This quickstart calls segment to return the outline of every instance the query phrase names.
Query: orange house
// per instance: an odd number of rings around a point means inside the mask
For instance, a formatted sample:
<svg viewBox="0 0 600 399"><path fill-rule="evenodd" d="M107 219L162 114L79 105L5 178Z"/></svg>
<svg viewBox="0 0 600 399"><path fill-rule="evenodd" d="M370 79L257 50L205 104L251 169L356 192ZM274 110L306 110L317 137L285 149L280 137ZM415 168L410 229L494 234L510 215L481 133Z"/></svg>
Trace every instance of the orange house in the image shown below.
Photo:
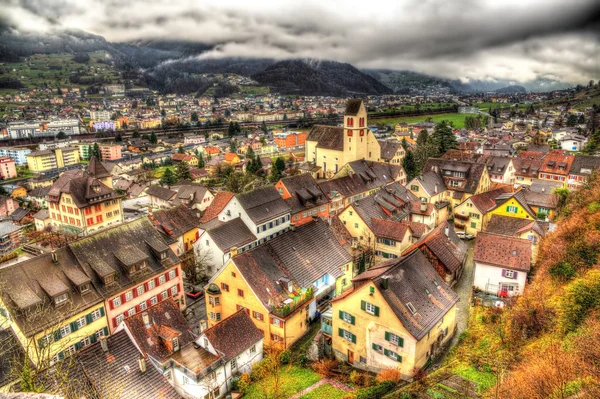
<svg viewBox="0 0 600 399"><path fill-rule="evenodd" d="M326 221L329 217L329 202L326 196L321 190L311 174L306 173L299 175L283 178L278 181L275 186L281 196L291 209L292 216L291 223L297 226L310 222L316 216Z"/></svg>
<svg viewBox="0 0 600 399"><path fill-rule="evenodd" d="M290 148L300 146L304 146L307 138L308 134L307 132L295 132L287 134L285 133L274 134L274 140L278 148Z"/></svg>

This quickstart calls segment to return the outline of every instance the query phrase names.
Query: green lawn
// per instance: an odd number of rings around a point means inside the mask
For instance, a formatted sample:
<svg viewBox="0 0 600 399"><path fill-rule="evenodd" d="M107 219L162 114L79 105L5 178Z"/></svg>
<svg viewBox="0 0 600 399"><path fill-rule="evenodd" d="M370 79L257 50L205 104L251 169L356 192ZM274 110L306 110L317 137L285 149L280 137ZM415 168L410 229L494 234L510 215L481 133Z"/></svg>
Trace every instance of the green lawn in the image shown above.
<svg viewBox="0 0 600 399"><path fill-rule="evenodd" d="M433 122L437 123L443 120L452 121L455 128L464 128L464 120L467 115L468 114L448 113L441 114L423 115L418 116L396 117L380 119L374 119L370 122L379 123L383 123L388 124L393 126L401 122L412 123L423 122L430 118L431 118Z"/></svg>
<svg viewBox="0 0 600 399"><path fill-rule="evenodd" d="M239 86L240 91L238 94L242 96L251 95L265 95L269 93L269 89L268 87L260 86L248 86L243 85Z"/></svg>
<svg viewBox="0 0 600 399"><path fill-rule="evenodd" d="M351 394L347 392L343 391L328 384L325 384L312 391L306 395L301 396L300 399L341 399Z"/></svg>
<svg viewBox="0 0 600 399"><path fill-rule="evenodd" d="M472 366L461 363L451 369L453 373L471 381L478 383L478 388L480 392L486 391L496 384L496 379L494 375L491 371L480 371L476 369Z"/></svg>
<svg viewBox="0 0 600 399"><path fill-rule="evenodd" d="M285 366L280 376L279 384L280 388L280 398L287 398L312 385L320 380L321 376L313 371L309 368L304 368L296 366ZM264 388L272 392L273 377L269 377L267 381L260 381L251 385L244 396L244 399L264 399ZM317 396L311 396L311 398L317 398Z"/></svg>

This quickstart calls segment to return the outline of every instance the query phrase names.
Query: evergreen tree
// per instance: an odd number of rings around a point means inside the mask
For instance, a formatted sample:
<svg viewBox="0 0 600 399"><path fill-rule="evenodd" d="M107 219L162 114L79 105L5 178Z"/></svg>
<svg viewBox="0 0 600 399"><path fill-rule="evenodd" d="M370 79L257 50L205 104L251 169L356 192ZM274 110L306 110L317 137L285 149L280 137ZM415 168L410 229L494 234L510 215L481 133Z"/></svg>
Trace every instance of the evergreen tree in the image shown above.
<svg viewBox="0 0 600 399"><path fill-rule="evenodd" d="M408 150L408 143L406 139L407 138L403 138L401 142L401 144L403 148L405 151L406 153Z"/></svg>
<svg viewBox="0 0 600 399"><path fill-rule="evenodd" d="M582 152L585 154L590 155L596 155L599 151L600 153L600 129L597 129L589 138L589 140Z"/></svg>
<svg viewBox="0 0 600 399"><path fill-rule="evenodd" d="M198 121L198 113L194 111L195 112L192 112L190 120L196 122Z"/></svg>
<svg viewBox="0 0 600 399"><path fill-rule="evenodd" d="M179 180L192 180L192 176L187 163L185 162L180 162L176 165L175 170L175 175L178 181Z"/></svg>
<svg viewBox="0 0 600 399"><path fill-rule="evenodd" d="M229 124L228 131L228 135L229 137L233 137L235 134L235 127L233 123L234 122L230 122Z"/></svg>
<svg viewBox="0 0 600 399"><path fill-rule="evenodd" d="M205 167L205 163L204 158L202 153L198 153L198 168L203 168Z"/></svg>
<svg viewBox="0 0 600 399"><path fill-rule="evenodd" d="M410 181L419 174L414 154L412 150L407 150L402 162L403 167L405 172L407 176L407 180Z"/></svg>
<svg viewBox="0 0 600 399"><path fill-rule="evenodd" d="M234 128L235 134L240 134L242 131L240 124L237 122L234 123Z"/></svg>
<svg viewBox="0 0 600 399"><path fill-rule="evenodd" d="M177 178L173 172L171 168L166 168L163 175L160 180L160 185L169 187L177 183Z"/></svg>
<svg viewBox="0 0 600 399"><path fill-rule="evenodd" d="M178 153L181 154L185 154L185 150L184 150L183 146L179 146L178 149Z"/></svg>
<svg viewBox="0 0 600 399"><path fill-rule="evenodd" d="M451 149L456 148L457 142L451 126L447 121L442 121L436 125L433 133L431 136L431 142L437 150L436 156L442 155Z"/></svg>
<svg viewBox="0 0 600 399"><path fill-rule="evenodd" d="M237 147L236 140L232 139L230 142L229 147L230 152L232 153L236 153L237 149Z"/></svg>
<svg viewBox="0 0 600 399"><path fill-rule="evenodd" d="M138 130L136 130L138 129L134 130L132 134L132 138L139 138L140 136L140 134Z"/></svg>
<svg viewBox="0 0 600 399"><path fill-rule="evenodd" d="M273 164L271 169L271 173L269 177L270 182L275 182L281 179L283 170L285 169L285 162L283 158L279 156Z"/></svg>
<svg viewBox="0 0 600 399"><path fill-rule="evenodd" d="M265 121L263 121L261 125L261 129L264 133L268 133L268 131L267 126Z"/></svg>
<svg viewBox="0 0 600 399"><path fill-rule="evenodd" d="M417 142L417 146L422 146L426 144L427 144L429 136L428 132L426 129L422 129L424 130L421 130L417 137L416 144Z"/></svg>
<svg viewBox="0 0 600 399"><path fill-rule="evenodd" d="M150 136L149 139L150 143L155 144L157 144L158 140L155 132L153 131Z"/></svg>
<svg viewBox="0 0 600 399"><path fill-rule="evenodd" d="M102 156L98 143L94 143L93 152L96 157L99 161L102 161Z"/></svg>
<svg viewBox="0 0 600 399"><path fill-rule="evenodd" d="M93 149L92 145L90 145L88 146L87 159L89 160L93 154Z"/></svg>
<svg viewBox="0 0 600 399"><path fill-rule="evenodd" d="M122 138L121 134L117 134L115 137L115 142L118 143L122 142L123 141Z"/></svg>
<svg viewBox="0 0 600 399"><path fill-rule="evenodd" d="M256 157L254 152L251 146L248 146L248 149L246 153L246 157L249 161L247 165L246 166L246 171L249 173L254 174L259 169L256 166L255 157Z"/></svg>

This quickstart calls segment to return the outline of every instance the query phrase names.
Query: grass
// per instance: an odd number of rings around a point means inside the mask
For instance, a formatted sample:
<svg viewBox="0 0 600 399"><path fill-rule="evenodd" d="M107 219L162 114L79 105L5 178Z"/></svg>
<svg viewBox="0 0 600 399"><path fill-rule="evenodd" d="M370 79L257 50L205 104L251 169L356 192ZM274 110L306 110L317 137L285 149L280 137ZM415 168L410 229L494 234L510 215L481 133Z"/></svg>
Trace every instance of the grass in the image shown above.
<svg viewBox="0 0 600 399"><path fill-rule="evenodd" d="M352 395L347 392L343 391L328 384L324 384L307 394L300 397L300 399L342 399L348 395Z"/></svg>
<svg viewBox="0 0 600 399"><path fill-rule="evenodd" d="M237 87L239 87L239 91L238 95L245 96L261 95L265 95L269 93L269 89L268 87L260 86L249 86L241 85Z"/></svg>
<svg viewBox="0 0 600 399"><path fill-rule="evenodd" d="M320 380L321 376L310 369L291 365L284 368L280 375L280 393L279 397L283 398L287 398L312 385ZM263 390L265 385L270 390L272 386L272 377L269 377L269 380L265 383L261 382L252 384L248 389L243 399L260 399L264 398L264 392ZM317 398L317 396L313 396L313 398Z"/></svg>
<svg viewBox="0 0 600 399"><path fill-rule="evenodd" d="M478 383L478 390L481 392L486 391L495 385L496 381L494 374L490 371L479 371L472 366L461 363L453 367L451 371L455 374L472 381Z"/></svg>
<svg viewBox="0 0 600 399"><path fill-rule="evenodd" d="M380 119L374 119L373 122L378 123L382 123L390 125L395 125L401 122L412 123L425 122L429 117L435 123L445 120L452 122L455 128L463 128L465 124L464 121L467 114L449 113L442 114L422 115L418 116L396 117Z"/></svg>

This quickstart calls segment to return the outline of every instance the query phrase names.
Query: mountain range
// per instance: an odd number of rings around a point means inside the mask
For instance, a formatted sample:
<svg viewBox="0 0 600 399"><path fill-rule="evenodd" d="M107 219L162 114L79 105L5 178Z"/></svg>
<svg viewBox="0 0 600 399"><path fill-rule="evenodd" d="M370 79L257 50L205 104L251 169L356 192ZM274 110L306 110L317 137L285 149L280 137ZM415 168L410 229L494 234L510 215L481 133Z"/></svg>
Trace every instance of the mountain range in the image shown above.
<svg viewBox="0 0 600 399"><path fill-rule="evenodd" d="M569 84L541 78L516 85L512 82L504 80L494 80L461 82L408 71L378 70L360 70L349 64L332 61L298 59L279 61L271 59L221 58L206 58L206 52L215 47L208 44L164 40L142 41L123 43L108 42L104 37L77 30L63 30L44 35L20 32L8 27L0 27L0 62L16 62L34 54L70 53L77 54L103 50L110 55L110 62L137 85L146 86L162 92L189 93L201 92L216 84L214 80L196 75L232 73L250 77L260 85L282 94L344 96L398 93L459 92L488 92L500 89L504 92L527 91L545 91L569 88ZM236 89L222 86L223 91L228 93Z"/></svg>

